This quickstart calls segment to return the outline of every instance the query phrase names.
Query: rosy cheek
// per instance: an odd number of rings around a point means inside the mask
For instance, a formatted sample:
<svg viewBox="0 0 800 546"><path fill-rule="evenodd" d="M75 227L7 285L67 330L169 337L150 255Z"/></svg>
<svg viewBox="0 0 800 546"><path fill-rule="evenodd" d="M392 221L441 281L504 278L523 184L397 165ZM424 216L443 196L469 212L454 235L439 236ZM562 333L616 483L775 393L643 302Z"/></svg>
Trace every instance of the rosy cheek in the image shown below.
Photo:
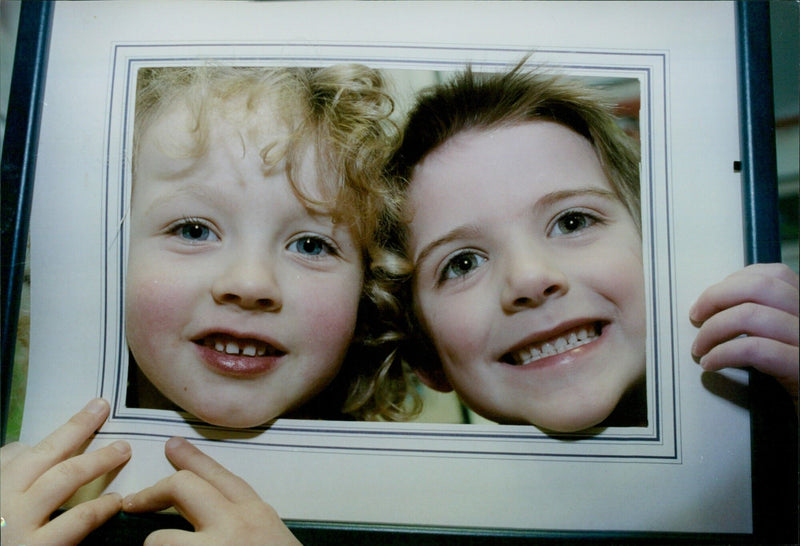
<svg viewBox="0 0 800 546"><path fill-rule="evenodd" d="M458 364L462 363L466 356L479 354L484 345L488 332L488 323L482 327L479 320L475 323L479 315L476 311L480 307L472 307L471 304L451 300L445 304L438 305L439 309L433 310L428 308L423 311L427 331L439 353L446 359Z"/></svg>
<svg viewBox="0 0 800 546"><path fill-rule="evenodd" d="M343 304L325 309L316 315L314 321L320 329L321 340L328 345L335 345L346 340L348 345L354 331L357 317L357 305L348 304L343 302Z"/></svg>
<svg viewBox="0 0 800 546"><path fill-rule="evenodd" d="M174 319L175 311L180 308L180 292L175 290L175 287L157 280L143 281L139 282L135 279L129 279L126 295L126 325L129 341L147 343L151 342L156 343L154 338L163 333L175 328Z"/></svg>
<svg viewBox="0 0 800 546"><path fill-rule="evenodd" d="M304 299L303 310L299 313L306 318L301 320L306 323L307 332L316 338L315 343L320 347L328 348L330 353L336 353L343 356L352 339L356 324L360 291L352 287L331 287L329 291L309 293ZM336 293L337 297L331 298L332 294Z"/></svg>

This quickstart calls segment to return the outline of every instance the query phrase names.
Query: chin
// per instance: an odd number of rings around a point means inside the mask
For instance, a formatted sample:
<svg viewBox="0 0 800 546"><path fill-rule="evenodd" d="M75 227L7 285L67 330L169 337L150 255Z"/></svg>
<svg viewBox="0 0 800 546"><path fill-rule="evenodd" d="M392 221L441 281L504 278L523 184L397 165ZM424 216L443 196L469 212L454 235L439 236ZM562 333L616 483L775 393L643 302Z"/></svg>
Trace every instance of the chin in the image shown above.
<svg viewBox="0 0 800 546"><path fill-rule="evenodd" d="M236 408L214 408L212 412L207 408L199 408L195 411L189 410L189 413L209 424L216 426L241 429L250 428L262 425L277 418L271 414L263 415L253 415L247 412L238 413Z"/></svg>
<svg viewBox="0 0 800 546"><path fill-rule="evenodd" d="M576 432L588 429L599 425L603 426L605 421L614 411L619 402L619 398L614 396L613 400L605 400L599 401L594 405L584 406L580 411L570 415L562 416L553 422L554 430L558 432Z"/></svg>
<svg viewBox="0 0 800 546"><path fill-rule="evenodd" d="M205 422L212 425L227 428L244 429L256 427L265 423L270 420L263 421L261 420L236 420L225 417L217 419L213 418L207 418L199 417Z"/></svg>
<svg viewBox="0 0 800 546"><path fill-rule="evenodd" d="M602 422L610 412L597 417L587 418L586 416L582 416L572 419L552 421L545 423L532 423L548 432L567 433L577 432L588 429Z"/></svg>
<svg viewBox="0 0 800 546"><path fill-rule="evenodd" d="M486 413L482 415L501 424L532 425L539 427L546 432L559 433L571 433L585 430L602 423L613 411L616 404L605 406L584 408L579 412L566 413L558 410L553 411L553 417L545 417L528 414L512 416Z"/></svg>

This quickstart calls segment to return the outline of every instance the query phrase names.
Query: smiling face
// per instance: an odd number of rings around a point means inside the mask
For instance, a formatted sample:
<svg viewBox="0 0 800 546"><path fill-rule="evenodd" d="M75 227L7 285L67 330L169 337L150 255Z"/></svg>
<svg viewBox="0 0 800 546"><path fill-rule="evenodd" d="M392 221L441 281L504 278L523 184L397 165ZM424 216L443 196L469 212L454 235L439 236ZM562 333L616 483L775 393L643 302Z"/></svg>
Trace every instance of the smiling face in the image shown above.
<svg viewBox="0 0 800 546"><path fill-rule="evenodd" d="M194 148L193 117L184 103L177 102L165 107L139 138L131 210L130 246L126 285L126 324L129 346L143 373L167 398L204 421L222 426L247 427L262 424L302 404L323 389L337 373L353 335L363 277L362 251L347 228L335 225L329 216L312 212L293 193L283 167L265 167L259 151L287 136L281 127L261 124L238 127L216 111L210 114L206 151L197 158L183 152ZM304 188L314 191L314 162L310 159L294 173ZM251 119L265 119L269 114L266 104L260 113ZM226 108L240 98L227 99Z"/></svg>
<svg viewBox="0 0 800 546"><path fill-rule="evenodd" d="M555 122L539 121L457 134L425 158L414 170L407 198L409 253L415 264L414 293L417 315L438 351L448 382L469 406L487 418L504 423L528 423L560 432L582 430L600 422L611 413L623 395L644 376L646 332L641 237L632 218L614 193L590 144L583 137Z"/></svg>

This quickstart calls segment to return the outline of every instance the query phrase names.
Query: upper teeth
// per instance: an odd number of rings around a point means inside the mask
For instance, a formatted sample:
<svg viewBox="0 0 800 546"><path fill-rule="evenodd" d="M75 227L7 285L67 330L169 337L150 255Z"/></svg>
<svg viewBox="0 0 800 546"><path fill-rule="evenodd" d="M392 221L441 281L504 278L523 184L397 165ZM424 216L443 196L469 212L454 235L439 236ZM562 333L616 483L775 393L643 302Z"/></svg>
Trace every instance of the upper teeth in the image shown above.
<svg viewBox="0 0 800 546"><path fill-rule="evenodd" d="M233 355L256 356L262 356L266 354L267 350L267 344L262 342L252 341L247 341L240 343L233 340L215 340L207 339L205 345L211 347L218 351Z"/></svg>
<svg viewBox="0 0 800 546"><path fill-rule="evenodd" d="M582 345L589 343L598 337L598 333L594 327L581 327L554 338L532 344L518 351L511 353L510 358L513 363L517 365L521 365L528 364L542 358L562 353Z"/></svg>

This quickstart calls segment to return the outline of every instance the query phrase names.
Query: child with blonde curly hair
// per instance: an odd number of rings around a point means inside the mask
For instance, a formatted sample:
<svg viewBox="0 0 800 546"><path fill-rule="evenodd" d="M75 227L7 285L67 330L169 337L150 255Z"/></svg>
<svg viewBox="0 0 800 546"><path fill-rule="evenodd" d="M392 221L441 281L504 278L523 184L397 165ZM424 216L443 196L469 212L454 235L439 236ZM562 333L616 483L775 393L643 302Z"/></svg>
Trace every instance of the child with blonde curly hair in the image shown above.
<svg viewBox="0 0 800 546"><path fill-rule="evenodd" d="M392 209L380 170L392 143L393 125L387 118L393 109L378 72L359 65L340 65L324 68L163 67L140 70L135 129L130 245L126 290L126 328L131 353L139 368L133 391L142 407L170 407L173 403L207 423L236 427L258 426L281 415L393 419L401 416L408 393L402 372L380 383L393 387L378 389L374 377L385 377L381 368L394 370L388 314L394 309L383 279L387 265L375 240L376 229Z"/></svg>
<svg viewBox="0 0 800 546"><path fill-rule="evenodd" d="M382 173L397 131L389 117L394 106L379 72L360 65L336 65L322 68L281 68L213 66L144 68L139 71L135 121L125 319L130 352L136 364L127 404L141 407L182 409L206 423L239 428L265 424L280 416L397 420L413 412L417 403L402 366L397 366L395 325L399 309L388 285L395 264L378 242L379 230L396 211ZM3 459L3 501L7 523L2 538L17 542L59 535L76 541L121 508L132 513L176 507L195 528L195 539L205 543L296 543L273 510L247 484L181 438L169 440L164 450L178 472L122 502L118 495L107 495L77 506L48 523L49 513L82 484L125 462L131 454L126 442L70 458L71 454L108 416L108 405L97 400L42 443L57 449L14 447L14 474L24 477L7 490L6 446ZM182 540L180 530L161 530L151 540ZM59 501L49 493L55 480L66 495ZM82 468L76 475L49 471L57 467Z"/></svg>

